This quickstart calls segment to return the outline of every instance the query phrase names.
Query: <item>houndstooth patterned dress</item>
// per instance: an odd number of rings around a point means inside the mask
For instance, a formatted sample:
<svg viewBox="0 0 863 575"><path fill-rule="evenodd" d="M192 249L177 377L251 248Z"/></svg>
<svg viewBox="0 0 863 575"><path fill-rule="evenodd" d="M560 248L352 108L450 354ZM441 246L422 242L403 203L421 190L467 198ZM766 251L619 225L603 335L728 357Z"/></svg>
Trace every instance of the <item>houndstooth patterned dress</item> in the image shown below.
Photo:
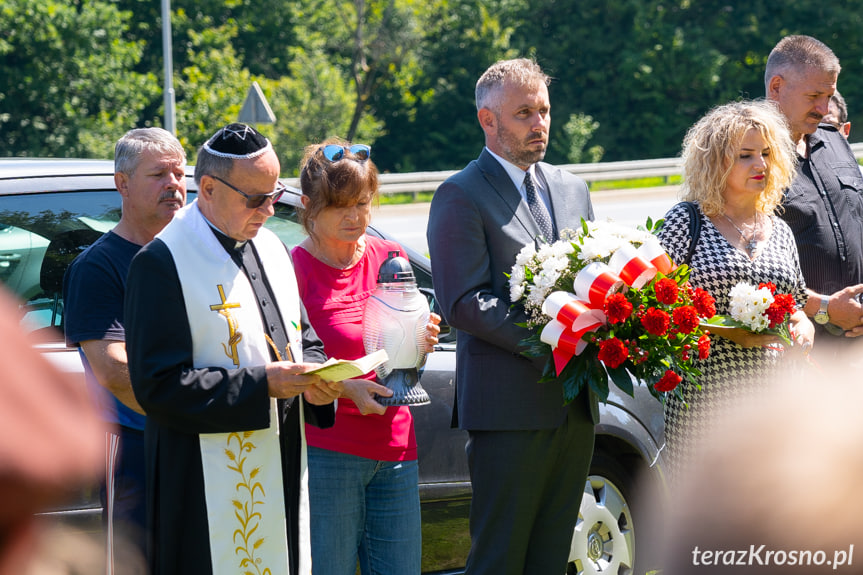
<svg viewBox="0 0 863 575"><path fill-rule="evenodd" d="M692 460L706 440L716 438L711 431L718 421L716 414L724 408L737 405L768 389L768 382L780 367L781 351L759 347L744 348L725 338L712 336L710 357L696 363L702 372L700 392L693 386L682 383L686 405L669 395L665 408L667 458L672 478L680 473L682 467ZM717 314L729 314L729 290L740 281L755 285L762 282L773 282L777 287L777 293L792 293L800 307L804 305L807 297L794 237L788 225L778 217L771 216L773 228L768 242L753 260L731 245L702 212L702 226L700 238L690 264L691 270L690 281L692 285L706 290L715 298ZM684 261L690 245L688 212L679 204L667 212L660 240L674 262Z"/></svg>

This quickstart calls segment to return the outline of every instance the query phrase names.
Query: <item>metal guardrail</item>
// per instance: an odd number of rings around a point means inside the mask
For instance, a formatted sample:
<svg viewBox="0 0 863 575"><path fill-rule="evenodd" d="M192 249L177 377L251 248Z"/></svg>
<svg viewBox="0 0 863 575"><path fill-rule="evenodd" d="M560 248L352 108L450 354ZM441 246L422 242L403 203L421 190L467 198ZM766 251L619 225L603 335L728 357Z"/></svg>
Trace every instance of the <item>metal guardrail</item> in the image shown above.
<svg viewBox="0 0 863 575"><path fill-rule="evenodd" d="M669 177L682 175L682 158L661 158L657 159L561 165L559 167L579 176L589 183L602 181L656 177L662 177L667 182ZM411 193L415 195L421 192L433 192L446 179L459 171L457 170L442 171L379 174L380 194ZM852 151L858 160L863 156L863 142L851 144ZM284 180L289 185L299 186L299 180Z"/></svg>
<svg viewBox="0 0 863 575"><path fill-rule="evenodd" d="M682 174L682 164L680 158L664 158L660 159L560 165L562 169L578 175L588 183L592 182L635 178L658 177L668 178ZM457 170L449 171L419 172L396 174L379 174L380 194L432 192L446 179L457 172Z"/></svg>

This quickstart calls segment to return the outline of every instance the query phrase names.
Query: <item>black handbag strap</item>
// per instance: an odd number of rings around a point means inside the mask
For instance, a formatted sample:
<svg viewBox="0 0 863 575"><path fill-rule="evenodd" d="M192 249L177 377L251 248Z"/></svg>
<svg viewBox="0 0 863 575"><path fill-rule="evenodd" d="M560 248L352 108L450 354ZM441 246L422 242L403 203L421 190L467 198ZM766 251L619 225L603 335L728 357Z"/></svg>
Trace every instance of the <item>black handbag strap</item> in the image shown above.
<svg viewBox="0 0 863 575"><path fill-rule="evenodd" d="M697 204L693 202L686 201L681 203L688 213L689 219L689 231L690 243L687 255L685 259L682 263L689 265L698 243L700 237L702 224L701 214Z"/></svg>

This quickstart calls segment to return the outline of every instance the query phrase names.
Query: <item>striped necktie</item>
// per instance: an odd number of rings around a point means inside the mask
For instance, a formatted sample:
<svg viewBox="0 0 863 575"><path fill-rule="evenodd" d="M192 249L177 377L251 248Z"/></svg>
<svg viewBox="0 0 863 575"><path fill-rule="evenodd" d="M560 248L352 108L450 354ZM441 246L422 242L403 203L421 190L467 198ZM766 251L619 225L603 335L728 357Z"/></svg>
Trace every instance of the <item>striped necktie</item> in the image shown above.
<svg viewBox="0 0 863 575"><path fill-rule="evenodd" d="M540 199L531 177L530 172L526 172L524 182L528 207L541 232L546 242L550 243L555 240L553 225L548 211L543 201Z"/></svg>

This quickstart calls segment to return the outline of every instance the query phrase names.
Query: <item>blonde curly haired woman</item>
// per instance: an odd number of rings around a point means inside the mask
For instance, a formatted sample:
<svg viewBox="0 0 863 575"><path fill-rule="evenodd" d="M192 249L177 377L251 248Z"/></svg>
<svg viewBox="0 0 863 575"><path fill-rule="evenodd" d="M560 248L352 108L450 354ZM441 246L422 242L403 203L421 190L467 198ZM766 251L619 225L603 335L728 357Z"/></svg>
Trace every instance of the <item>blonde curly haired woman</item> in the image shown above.
<svg viewBox="0 0 863 575"><path fill-rule="evenodd" d="M701 221L701 232L692 247L689 213L683 203L674 206L666 215L660 239L674 262L681 263L694 246L690 262L692 286L706 289L716 300L717 313L729 315L729 291L738 283L745 282L757 287L760 283L773 283L777 293L793 294L798 310L791 315L791 330L801 350L812 346L814 327L802 310L807 298L794 237L786 223L774 214L795 173L796 156L788 128L782 115L772 103L765 101L741 101L718 106L709 112L690 129L683 142L684 177L682 199L695 204ZM699 361L701 391L690 385L683 385L684 402L670 396L666 404L666 439L672 472L677 472L714 435L711 430L723 408L739 403L766 389L787 354L777 337L736 328L713 329L712 348L707 359Z"/></svg>

